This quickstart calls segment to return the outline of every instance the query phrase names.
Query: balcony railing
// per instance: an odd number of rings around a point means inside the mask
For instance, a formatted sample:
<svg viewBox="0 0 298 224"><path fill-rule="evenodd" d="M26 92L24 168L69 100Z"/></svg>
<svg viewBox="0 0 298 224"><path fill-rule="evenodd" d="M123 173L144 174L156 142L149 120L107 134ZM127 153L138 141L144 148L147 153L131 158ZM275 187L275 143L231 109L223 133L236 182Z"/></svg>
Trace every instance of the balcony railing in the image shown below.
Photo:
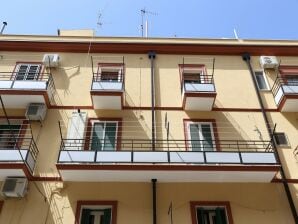
<svg viewBox="0 0 298 224"><path fill-rule="evenodd" d="M108 150L89 150L93 144L92 148L94 149L94 144L90 140L82 139L62 139L58 163L72 163L110 164L108 163L138 164L142 163L149 164L229 164L247 164L264 165L269 164L273 165L278 164L270 141L253 141L235 140L209 141L191 140L156 140L155 145L155 151L152 151L152 142L149 140L134 140L122 139L120 143L114 144L115 148L107 147ZM104 140L100 140L100 145L104 144ZM118 146L118 151L114 149Z"/></svg>
<svg viewBox="0 0 298 224"><path fill-rule="evenodd" d="M35 73L21 74L21 76L19 72L0 72L0 89L4 89L23 90L48 90L52 91L54 88L54 84L53 79L50 73L41 73L37 75Z"/></svg>
<svg viewBox="0 0 298 224"><path fill-rule="evenodd" d="M272 92L276 102L278 104L284 95L289 94L298 94L298 75L289 75L291 76L283 77L277 77L272 87Z"/></svg>
<svg viewBox="0 0 298 224"><path fill-rule="evenodd" d="M27 134L23 135L17 134L2 134L0 137L0 163L25 163L31 173L33 173L35 166L38 153L38 149L34 140L34 139ZM19 131L19 130L7 129L9 130L5 130L9 132Z"/></svg>
<svg viewBox="0 0 298 224"><path fill-rule="evenodd" d="M92 83L91 90L96 91L122 91L124 88L123 75L122 73L118 75L116 79L115 78L114 76L105 75L105 77L101 76L103 75L99 73L93 73Z"/></svg>
<svg viewBox="0 0 298 224"><path fill-rule="evenodd" d="M183 77L182 80L182 90L181 88L182 93L187 92L199 92L206 93L215 92L215 89L213 75L205 75L196 80L185 80Z"/></svg>

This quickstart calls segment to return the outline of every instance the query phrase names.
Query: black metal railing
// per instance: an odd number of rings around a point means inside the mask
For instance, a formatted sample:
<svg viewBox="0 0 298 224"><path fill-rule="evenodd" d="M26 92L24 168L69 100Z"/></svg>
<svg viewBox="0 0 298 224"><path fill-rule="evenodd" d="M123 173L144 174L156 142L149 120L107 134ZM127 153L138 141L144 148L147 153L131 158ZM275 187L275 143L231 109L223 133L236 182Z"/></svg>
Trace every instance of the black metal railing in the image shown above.
<svg viewBox="0 0 298 224"><path fill-rule="evenodd" d="M233 140L224 140L220 142L214 141L209 141L165 140L156 140L155 151L152 151L152 144L151 140L134 140L122 139L121 142L116 142L113 146L108 144L106 148L103 146L105 139L100 143L98 149L87 140L81 139L63 139L61 143L61 149L59 154L58 163L93 163L97 164L106 163L134 163L132 164L144 163L157 164L155 163L166 164L251 164L267 164L276 165L278 164L273 151L272 143L269 141L255 141Z"/></svg>
<svg viewBox="0 0 298 224"><path fill-rule="evenodd" d="M110 73L112 74L106 73L93 73L92 83L91 90L105 90L122 91L124 88L124 77L123 73L118 74ZM95 84L98 84L98 88L95 88ZM121 84L119 89L117 84ZM113 88L113 84L115 84L115 88ZM116 86L117 85L117 88Z"/></svg>
<svg viewBox="0 0 298 224"><path fill-rule="evenodd" d="M22 162L26 164L29 169L31 173L33 173L36 161L39 151L30 131L28 125L23 125L20 129L16 129L12 128L4 129L1 128L0 141L0 163L3 162L7 163Z"/></svg>
<svg viewBox="0 0 298 224"><path fill-rule="evenodd" d="M277 94L279 90L282 86L290 86L288 87L294 86L298 86L298 75L289 75L291 76L282 77L278 77L276 78L271 90L273 90L272 91L274 98ZM298 92L297 93L298 95Z"/></svg>
<svg viewBox="0 0 298 224"><path fill-rule="evenodd" d="M26 82L30 82L34 81L39 82L43 82L45 83L44 90L53 90L54 88L54 82L51 74L49 73L34 73L26 72L28 73L22 72L0 72L0 82L4 80L7 84L7 87L6 85L2 85L3 90L4 89L23 89L21 85L16 85L21 81ZM35 88L33 87L29 89L31 90L35 90ZM36 89L40 90L41 86ZM25 88L28 89L28 87Z"/></svg>
<svg viewBox="0 0 298 224"><path fill-rule="evenodd" d="M182 82L181 88L181 92L185 91L186 92L215 92L215 87L214 87L214 91L206 90L202 88L198 89L195 88L199 85L197 84L204 85L213 84L213 87L214 85L214 79L213 75L205 75L196 77L196 78L184 76L186 75L185 73L182 77L181 84ZM192 85L194 90L187 90L186 85Z"/></svg>
<svg viewBox="0 0 298 224"><path fill-rule="evenodd" d="M160 151L184 150L201 151L214 151L218 150L225 151L266 151L264 152L272 151L273 149L271 141L256 141L248 140L250 141L240 140L199 140L164 140L156 139L155 142L155 150ZM105 150L105 148L115 150L141 150L148 151L152 150L152 141L147 139L121 139L121 141L116 141L112 143L107 142L107 139L96 139L96 141L89 138L83 139L62 139L61 146L61 150L82 149L88 150L92 148L96 150L96 146L97 144L99 148L97 150Z"/></svg>

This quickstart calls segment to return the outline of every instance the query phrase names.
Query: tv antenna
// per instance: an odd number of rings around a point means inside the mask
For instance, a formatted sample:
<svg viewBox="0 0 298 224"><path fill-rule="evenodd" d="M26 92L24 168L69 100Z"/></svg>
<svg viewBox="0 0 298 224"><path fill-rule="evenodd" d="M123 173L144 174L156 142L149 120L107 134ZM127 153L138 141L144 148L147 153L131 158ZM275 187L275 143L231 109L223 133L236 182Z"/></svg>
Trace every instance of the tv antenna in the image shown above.
<svg viewBox="0 0 298 224"><path fill-rule="evenodd" d="M2 35L4 30L7 25L7 22L3 22L3 25L0 32L0 35Z"/></svg>
<svg viewBox="0 0 298 224"><path fill-rule="evenodd" d="M141 12L141 33L143 38L144 36L144 18L146 14L149 15L158 15L158 13L146 10L146 8L144 8L140 10ZM146 19L145 24L145 37L148 37L148 22Z"/></svg>

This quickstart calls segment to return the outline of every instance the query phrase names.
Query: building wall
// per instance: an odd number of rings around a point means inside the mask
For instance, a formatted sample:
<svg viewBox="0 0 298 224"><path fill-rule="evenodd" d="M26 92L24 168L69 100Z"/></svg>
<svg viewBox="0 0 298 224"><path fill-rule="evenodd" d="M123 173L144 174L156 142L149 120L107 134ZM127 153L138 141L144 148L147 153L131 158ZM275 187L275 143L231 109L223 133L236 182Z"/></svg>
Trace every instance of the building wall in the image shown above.
<svg viewBox="0 0 298 224"><path fill-rule="evenodd" d="M270 140L267 132L251 77L246 65L240 56L172 55L158 54L155 61L156 108L157 130L157 138L166 139L166 132L164 126L166 113L170 126L170 140L185 140L183 119L215 119L220 140ZM5 199L4 205L0 215L0 223L23 224L31 223L34 219L38 223L74 223L77 200L118 200L117 224L123 224L152 223L152 200L150 183L101 183L35 181L30 183L28 195L23 199ZM284 190L281 183L269 183L265 184L249 183L223 183L219 184L211 183L157 183L157 194L158 223L169 223L167 212L169 204L173 202L173 211L174 223L191 223L190 206L189 201L230 201L234 223L293 223L289 207ZM49 109L44 123L32 122L33 135L39 149L39 154L34 175L44 177L60 177L56 165L59 152L61 139L58 121L62 124L61 132L64 136L67 131L67 126L72 112L76 111L78 106L91 107L92 103L90 92L92 78L91 55L86 53L59 53L62 60L59 68L52 69L56 92L54 96L54 104L61 107ZM125 70L125 89L124 102L125 110L104 110L80 109L87 113L89 118L122 118L123 126L121 137L125 139L151 139L151 107L150 62L146 54L92 54L95 73L97 69L97 63L104 62L121 63L124 56ZM215 58L214 69L214 79L217 95L214 105L219 111L198 112L182 110L182 103L179 64L206 64L208 75L213 73L213 58ZM287 133L291 146L278 149L285 172L288 179L298 179L297 168L297 158L293 155L293 151L298 144L297 135L298 121L298 113L282 113L276 111L267 113L269 117L271 126L277 124L276 130ZM2 52L3 57L0 61L0 67L2 72L9 72L13 70L16 62L37 62L41 60L44 53L22 52ZM267 109L277 109L271 91L263 91L261 95ZM298 211L297 184L291 184L290 188ZM24 110L7 109L9 116L24 116ZM276 75L274 71L266 71L266 76L271 87ZM251 57L254 70L261 70L257 57ZM295 63L298 59L291 57L281 57L286 63ZM41 194L46 195L46 201Z"/></svg>

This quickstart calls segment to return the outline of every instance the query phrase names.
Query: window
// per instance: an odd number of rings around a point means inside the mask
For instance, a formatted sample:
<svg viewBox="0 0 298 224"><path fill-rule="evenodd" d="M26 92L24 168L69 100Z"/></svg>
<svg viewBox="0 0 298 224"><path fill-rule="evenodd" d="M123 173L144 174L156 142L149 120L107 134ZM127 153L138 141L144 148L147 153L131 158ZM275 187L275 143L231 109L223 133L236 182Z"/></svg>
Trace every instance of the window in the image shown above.
<svg viewBox="0 0 298 224"><path fill-rule="evenodd" d="M279 146L286 146L290 145L288 143L287 135L286 137L285 133L280 132L276 132L274 133L274 137L275 143Z"/></svg>
<svg viewBox="0 0 298 224"><path fill-rule="evenodd" d="M79 201L77 202L76 215L76 219L75 223L78 224L116 224L117 214L117 201Z"/></svg>
<svg viewBox="0 0 298 224"><path fill-rule="evenodd" d="M15 80L37 80L40 73L41 67L41 65L39 64L18 64L16 68L15 76Z"/></svg>
<svg viewBox="0 0 298 224"><path fill-rule="evenodd" d="M111 217L112 209L104 206L100 206L91 208L93 207L82 208L81 214L81 218L80 223L83 224L110 224L111 222Z"/></svg>
<svg viewBox="0 0 298 224"><path fill-rule="evenodd" d="M212 123L208 122L190 122L188 123L187 124L188 131L188 135L190 142L189 144L188 144L192 151L214 151L215 147L214 146L214 136L212 128Z"/></svg>
<svg viewBox="0 0 298 224"><path fill-rule="evenodd" d="M191 201L190 204L191 210L192 224L233 224L232 214L231 210L230 203L225 201L214 201L216 202L210 201Z"/></svg>
<svg viewBox="0 0 298 224"><path fill-rule="evenodd" d="M226 211L225 207L219 206L220 207L210 206L205 206L203 207L197 207L196 209L196 213L198 224L228 224Z"/></svg>
<svg viewBox="0 0 298 224"><path fill-rule="evenodd" d="M98 70L97 74L95 78L97 82L122 82L123 74L123 65L121 64L99 64Z"/></svg>
<svg viewBox="0 0 298 224"><path fill-rule="evenodd" d="M257 82L258 88L261 90L266 90L270 89L268 87L267 81L266 79L263 71L256 71L255 73L255 77Z"/></svg>
<svg viewBox="0 0 298 224"><path fill-rule="evenodd" d="M15 147L18 140L18 136L21 128L21 125L17 125L15 124L11 125L7 125L1 124L0 127L0 149L14 148Z"/></svg>
<svg viewBox="0 0 298 224"><path fill-rule="evenodd" d="M116 149L117 141L116 143L117 136L118 122L116 121L93 121L92 123L91 144L90 149L96 151L109 151L114 150Z"/></svg>
<svg viewBox="0 0 298 224"><path fill-rule="evenodd" d="M208 75L207 77L205 66L198 66L192 67L185 65L182 69L182 74L185 85L186 83L195 84L208 83Z"/></svg>

